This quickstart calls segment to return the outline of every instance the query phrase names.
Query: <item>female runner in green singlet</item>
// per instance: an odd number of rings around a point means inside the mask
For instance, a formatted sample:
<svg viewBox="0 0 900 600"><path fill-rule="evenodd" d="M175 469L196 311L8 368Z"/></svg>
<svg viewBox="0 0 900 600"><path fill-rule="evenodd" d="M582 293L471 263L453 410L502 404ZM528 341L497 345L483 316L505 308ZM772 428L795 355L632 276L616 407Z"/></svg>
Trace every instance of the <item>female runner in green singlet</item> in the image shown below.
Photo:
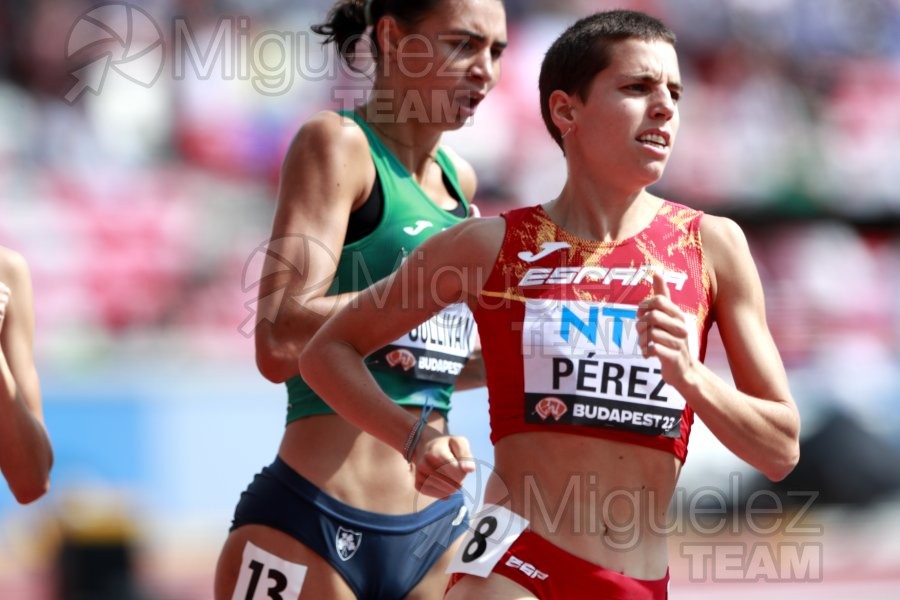
<svg viewBox="0 0 900 600"><path fill-rule="evenodd" d="M334 414L299 377L298 358L327 317L354 300L358 291L390 273L421 241L468 216L476 184L473 168L440 144L442 133L462 127L498 80L500 56L506 45L505 11L502 0L339 0L325 23L314 28L353 65L354 39L370 39L376 49L372 99L351 111L318 113L301 127L285 158L273 228L260 290L260 311L277 315L273 323L261 322L256 331L257 364L264 377L274 382L288 382L288 421L275 462L258 474L238 503L233 526L219 558L214 595L219 600L254 598L441 598L447 582L445 570L455 542L467 526L461 497L437 501L417 493L412 467L390 447ZM470 346L471 314L464 310L445 314L437 325L422 325L371 359L370 370L386 393L417 418L424 412L430 425L445 432L449 393Z"/></svg>

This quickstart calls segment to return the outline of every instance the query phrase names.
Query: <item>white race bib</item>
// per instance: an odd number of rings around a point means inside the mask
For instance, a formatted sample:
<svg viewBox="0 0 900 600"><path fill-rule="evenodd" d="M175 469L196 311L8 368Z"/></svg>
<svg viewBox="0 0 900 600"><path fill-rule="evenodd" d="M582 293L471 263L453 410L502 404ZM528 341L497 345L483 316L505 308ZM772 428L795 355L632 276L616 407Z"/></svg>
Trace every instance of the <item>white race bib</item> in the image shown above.
<svg viewBox="0 0 900 600"><path fill-rule="evenodd" d="M463 573L486 578L508 549L528 526L529 520L499 505L486 505L470 521L469 529L465 535L447 570L447 573Z"/></svg>
<svg viewBox="0 0 900 600"><path fill-rule="evenodd" d="M530 299L526 301L522 337L525 385L525 421L534 424L556 423L595 427L604 427L650 435L679 436L681 415L686 403L679 391L663 382L659 360L655 357L644 358L640 350L637 329L637 306L633 305L567 300ZM689 346L696 357L698 347L695 315L685 315L689 332Z"/></svg>
<svg viewBox="0 0 900 600"><path fill-rule="evenodd" d="M466 304L459 303L448 306L411 331L382 348L372 353L367 359L367 364L385 370L395 370L417 379L445 383L453 383L463 368L471 352L474 343L475 329L474 317Z"/></svg>
<svg viewBox="0 0 900 600"><path fill-rule="evenodd" d="M274 598L286 600L297 600L307 572L307 566L289 562L248 542L244 548L240 572L231 600L270 600Z"/></svg>

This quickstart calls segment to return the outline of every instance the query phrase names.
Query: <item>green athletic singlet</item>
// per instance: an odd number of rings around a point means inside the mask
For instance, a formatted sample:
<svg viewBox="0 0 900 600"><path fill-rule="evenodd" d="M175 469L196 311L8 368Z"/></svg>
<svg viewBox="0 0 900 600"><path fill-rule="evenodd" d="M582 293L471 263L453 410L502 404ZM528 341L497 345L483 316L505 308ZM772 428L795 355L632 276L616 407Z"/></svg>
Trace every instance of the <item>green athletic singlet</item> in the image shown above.
<svg viewBox="0 0 900 600"><path fill-rule="evenodd" d="M376 229L364 237L343 247L335 277L326 295L362 290L393 272L400 264L404 256L430 236L463 220L436 205L413 179L408 171L359 116L351 111L340 111L341 115L353 119L366 135L381 186L384 203L382 217ZM366 363L381 388L398 404L406 406L421 406L428 402L437 410L448 411L454 383L468 356L474 331L474 320L466 305L452 305L412 331L368 357ZM287 422L310 416L334 412L298 375L286 382L288 393ZM435 159L468 214L469 206L459 187L458 176L450 158L439 148Z"/></svg>

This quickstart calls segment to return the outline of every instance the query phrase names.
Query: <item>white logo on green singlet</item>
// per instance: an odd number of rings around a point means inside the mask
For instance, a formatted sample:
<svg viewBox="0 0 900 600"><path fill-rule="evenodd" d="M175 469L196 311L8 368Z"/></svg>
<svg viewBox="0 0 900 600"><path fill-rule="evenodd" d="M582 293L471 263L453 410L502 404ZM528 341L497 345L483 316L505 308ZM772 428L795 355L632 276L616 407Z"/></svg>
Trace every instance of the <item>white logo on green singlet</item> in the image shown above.
<svg viewBox="0 0 900 600"><path fill-rule="evenodd" d="M407 234L411 236L416 236L420 234L428 228L435 226L432 222L425 220L417 220L414 226L408 226L403 228L403 231Z"/></svg>

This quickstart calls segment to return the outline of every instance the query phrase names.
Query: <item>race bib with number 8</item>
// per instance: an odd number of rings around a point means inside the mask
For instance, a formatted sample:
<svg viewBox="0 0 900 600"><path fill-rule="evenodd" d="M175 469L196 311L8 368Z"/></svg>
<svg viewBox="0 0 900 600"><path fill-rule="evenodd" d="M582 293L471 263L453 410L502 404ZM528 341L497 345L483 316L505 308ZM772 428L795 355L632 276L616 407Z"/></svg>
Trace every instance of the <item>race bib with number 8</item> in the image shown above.
<svg viewBox="0 0 900 600"><path fill-rule="evenodd" d="M464 537L447 570L448 573L462 573L486 577L521 533L528 527L529 521L517 514L501 506L495 505L487 505L470 521L470 528Z"/></svg>

